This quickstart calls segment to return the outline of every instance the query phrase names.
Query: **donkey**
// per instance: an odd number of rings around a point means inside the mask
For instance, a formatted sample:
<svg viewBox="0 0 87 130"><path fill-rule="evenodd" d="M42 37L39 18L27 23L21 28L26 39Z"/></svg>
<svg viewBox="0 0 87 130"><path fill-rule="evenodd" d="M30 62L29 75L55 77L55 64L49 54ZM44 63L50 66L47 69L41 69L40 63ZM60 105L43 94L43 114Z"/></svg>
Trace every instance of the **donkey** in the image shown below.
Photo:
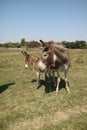
<svg viewBox="0 0 87 130"><path fill-rule="evenodd" d="M49 78L50 72L50 70L47 64L48 62L41 61L43 60L41 58L37 58L29 54L25 51L22 51L23 56L24 54L25 60L25 68L29 68L30 65L33 65L34 70L36 74L37 83L37 87L36 85L37 89L41 86L40 79L40 75L41 71L43 74L45 71L45 79L46 83L49 83L49 80L46 80L51 78Z"/></svg>
<svg viewBox="0 0 87 130"><path fill-rule="evenodd" d="M53 78L54 76L55 69L57 72L57 82L56 91L56 95L58 94L59 86L61 80L60 77L60 72L63 71L65 76L65 86L67 91L70 92L69 88L69 84L68 79L67 77L69 68L71 64L70 59L70 57L68 49L63 46L62 44L58 43L57 43L53 41L48 42L48 43L41 40L40 41L41 46L43 46L43 49L41 57L42 61L46 60L44 61L48 62L48 67L49 65L51 70L52 68ZM48 60L49 58L49 62Z"/></svg>

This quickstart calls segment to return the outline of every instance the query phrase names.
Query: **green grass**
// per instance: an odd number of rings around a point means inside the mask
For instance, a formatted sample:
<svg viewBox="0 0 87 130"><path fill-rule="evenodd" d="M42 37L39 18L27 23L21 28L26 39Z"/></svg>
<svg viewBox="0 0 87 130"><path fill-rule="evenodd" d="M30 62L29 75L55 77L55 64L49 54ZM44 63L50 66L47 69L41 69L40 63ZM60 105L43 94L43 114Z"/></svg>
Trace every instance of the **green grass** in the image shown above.
<svg viewBox="0 0 87 130"><path fill-rule="evenodd" d="M72 66L71 67L69 73L70 89L71 93L69 95L64 88L59 91L59 95L55 96L55 92L53 92L45 94L45 87L43 84L42 87L37 90L36 87L36 82L30 82L35 78L35 74L31 66L27 71L24 67L24 58L20 51L0 51L0 130L86 130L87 128L87 75L87 50L83 49L85 50L70 50ZM31 50L30 53L35 56L39 57L42 51L38 50ZM44 79L44 74L41 74L41 79L45 80Z"/></svg>

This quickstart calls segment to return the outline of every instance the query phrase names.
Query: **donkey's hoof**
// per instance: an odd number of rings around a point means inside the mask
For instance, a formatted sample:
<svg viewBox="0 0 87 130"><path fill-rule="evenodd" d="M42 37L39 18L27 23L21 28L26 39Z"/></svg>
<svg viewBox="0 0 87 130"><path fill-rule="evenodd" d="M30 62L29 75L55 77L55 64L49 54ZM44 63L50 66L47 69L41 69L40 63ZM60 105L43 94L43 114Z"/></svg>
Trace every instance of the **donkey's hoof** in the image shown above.
<svg viewBox="0 0 87 130"><path fill-rule="evenodd" d="M58 92L56 92L55 94L57 97L58 93Z"/></svg>
<svg viewBox="0 0 87 130"><path fill-rule="evenodd" d="M70 91L66 91L69 93L70 95Z"/></svg>

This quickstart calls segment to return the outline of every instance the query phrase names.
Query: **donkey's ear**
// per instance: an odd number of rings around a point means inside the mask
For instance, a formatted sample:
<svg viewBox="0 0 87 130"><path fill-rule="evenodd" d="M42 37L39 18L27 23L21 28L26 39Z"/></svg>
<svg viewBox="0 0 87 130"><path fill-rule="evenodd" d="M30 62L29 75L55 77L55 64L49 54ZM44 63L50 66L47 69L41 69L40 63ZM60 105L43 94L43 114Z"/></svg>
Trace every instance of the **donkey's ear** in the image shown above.
<svg viewBox="0 0 87 130"><path fill-rule="evenodd" d="M24 56L24 52L22 51L21 52Z"/></svg>
<svg viewBox="0 0 87 130"><path fill-rule="evenodd" d="M40 39L39 41L42 43L43 43L45 42Z"/></svg>
<svg viewBox="0 0 87 130"><path fill-rule="evenodd" d="M46 46L47 47L48 46L44 41L40 40L38 41L40 41L40 45L44 47Z"/></svg>
<svg viewBox="0 0 87 130"><path fill-rule="evenodd" d="M21 51L21 53L25 56L27 53L25 51Z"/></svg>

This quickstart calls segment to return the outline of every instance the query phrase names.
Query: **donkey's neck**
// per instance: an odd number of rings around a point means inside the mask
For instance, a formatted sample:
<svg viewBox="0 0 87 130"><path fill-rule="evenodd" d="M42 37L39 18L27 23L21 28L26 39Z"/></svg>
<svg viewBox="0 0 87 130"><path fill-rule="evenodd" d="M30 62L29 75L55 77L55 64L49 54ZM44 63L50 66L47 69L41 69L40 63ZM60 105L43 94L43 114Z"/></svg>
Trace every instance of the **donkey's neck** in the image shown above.
<svg viewBox="0 0 87 130"><path fill-rule="evenodd" d="M61 61L62 63L66 63L69 58L67 54L68 53L67 50L64 52L59 51L58 49L54 48L54 54L60 59L57 61Z"/></svg>
<svg viewBox="0 0 87 130"><path fill-rule="evenodd" d="M31 64L34 66L36 63L38 59L38 58L31 56Z"/></svg>

